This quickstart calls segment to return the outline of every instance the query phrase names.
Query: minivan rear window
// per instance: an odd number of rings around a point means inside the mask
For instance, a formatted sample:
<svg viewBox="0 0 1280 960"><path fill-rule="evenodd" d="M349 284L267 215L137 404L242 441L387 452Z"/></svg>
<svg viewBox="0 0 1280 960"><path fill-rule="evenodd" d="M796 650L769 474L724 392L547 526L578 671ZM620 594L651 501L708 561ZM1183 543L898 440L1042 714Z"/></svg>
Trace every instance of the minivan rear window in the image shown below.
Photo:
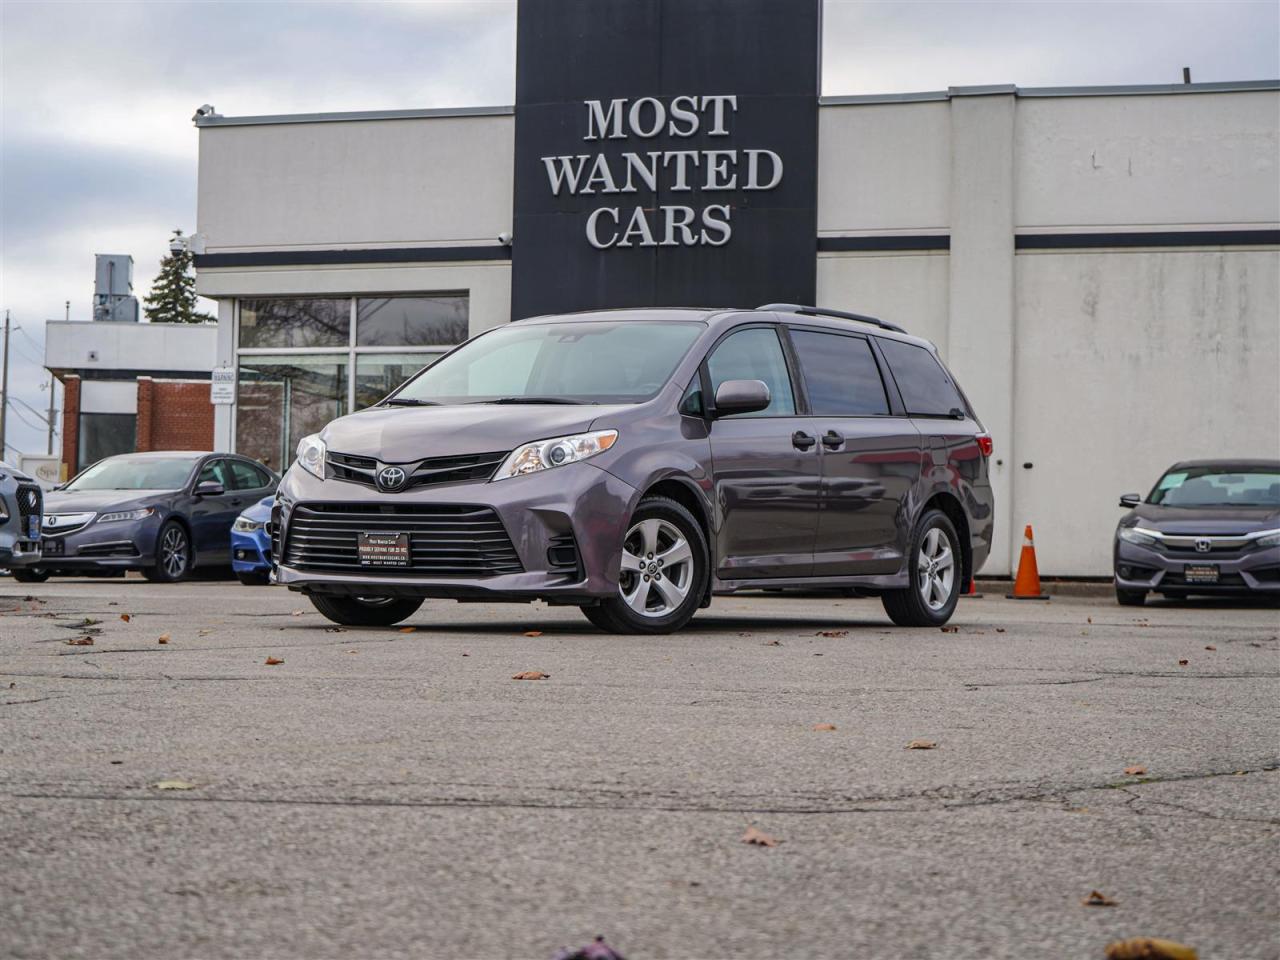
<svg viewBox="0 0 1280 960"><path fill-rule="evenodd" d="M931 352L921 346L881 337L879 343L901 394L908 414L922 416L949 416L954 411L966 412L966 406L953 382Z"/></svg>

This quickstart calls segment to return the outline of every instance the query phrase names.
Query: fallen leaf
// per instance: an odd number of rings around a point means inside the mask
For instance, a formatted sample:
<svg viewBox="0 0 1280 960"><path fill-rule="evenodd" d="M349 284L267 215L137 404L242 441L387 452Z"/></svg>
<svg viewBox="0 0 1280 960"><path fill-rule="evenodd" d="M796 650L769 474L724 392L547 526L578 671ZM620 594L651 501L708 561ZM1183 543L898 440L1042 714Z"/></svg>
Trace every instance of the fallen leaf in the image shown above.
<svg viewBox="0 0 1280 960"><path fill-rule="evenodd" d="M549 678L550 674L535 670L518 673L511 678L515 680L539 680Z"/></svg>
<svg viewBox="0 0 1280 960"><path fill-rule="evenodd" d="M268 656L265 661L265 665L278 665L284 663L283 659L276 658L271 656Z"/></svg>
<svg viewBox="0 0 1280 960"><path fill-rule="evenodd" d="M780 640L774 639L775 640L768 641L761 645L774 646L781 646L782 644Z"/></svg>
<svg viewBox="0 0 1280 960"><path fill-rule="evenodd" d="M185 780L163 780L152 784L153 788L161 790L188 790L195 789L195 784L186 781Z"/></svg>
<svg viewBox="0 0 1280 960"><path fill-rule="evenodd" d="M848 630L826 630L822 631L819 631L814 635L831 638L835 638L847 636L849 632Z"/></svg>
<svg viewBox="0 0 1280 960"><path fill-rule="evenodd" d="M82 646L87 646L94 645L94 639L90 636L86 635L84 636L69 639L65 642L69 645Z"/></svg>
<svg viewBox="0 0 1280 960"><path fill-rule="evenodd" d="M748 826L747 830L740 839L742 843L767 847L775 847L781 842L772 836L762 832L751 826Z"/></svg>
<svg viewBox="0 0 1280 960"><path fill-rule="evenodd" d="M462 651L461 656L465 657L469 657L471 655L467 652L463 652Z"/></svg>
<svg viewBox="0 0 1280 960"><path fill-rule="evenodd" d="M348 654L358 654L360 650L356 649L350 649L346 651L344 651Z"/></svg>
<svg viewBox="0 0 1280 960"><path fill-rule="evenodd" d="M127 613L120 613L120 620L127 623L131 621L131 615Z"/></svg>
<svg viewBox="0 0 1280 960"><path fill-rule="evenodd" d="M172 636L168 633L165 633L158 637L157 643L162 644L168 644Z"/></svg>
<svg viewBox="0 0 1280 960"><path fill-rule="evenodd" d="M298 617L303 616L303 610L295 610L291 612L291 616Z"/></svg>
<svg viewBox="0 0 1280 960"><path fill-rule="evenodd" d="M543 635L543 632L539 630L530 630L524 632L522 636L529 637L539 637Z"/></svg>
<svg viewBox="0 0 1280 960"><path fill-rule="evenodd" d="M814 653L813 656L818 657L820 657L824 655L825 654L819 653Z"/></svg>
<svg viewBox="0 0 1280 960"><path fill-rule="evenodd" d="M324 627L324 632L329 633L337 633L344 632L344 628L337 626Z"/></svg>
<svg viewBox="0 0 1280 960"><path fill-rule="evenodd" d="M1145 766L1139 765L1134 765L1124 768L1124 774L1128 776L1141 776L1147 773Z"/></svg>
<svg viewBox="0 0 1280 960"><path fill-rule="evenodd" d="M416 627L410 626L407 626L399 628L398 632L403 634L407 634L416 632Z"/></svg>
<svg viewBox="0 0 1280 960"><path fill-rule="evenodd" d="M97 619L86 617L82 620L81 626L86 627L97 625L102 623L101 619Z"/></svg>
<svg viewBox="0 0 1280 960"><path fill-rule="evenodd" d="M1216 651L1217 647L1213 645L1207 645L1203 648L1207 651Z"/></svg>
<svg viewBox="0 0 1280 960"><path fill-rule="evenodd" d="M1143 937L1138 937L1108 944L1104 951L1105 960L1198 960L1198 953L1194 948L1174 941Z"/></svg>
<svg viewBox="0 0 1280 960"><path fill-rule="evenodd" d="M1006 629L1005 628L997 627L995 630L996 633L1005 633Z"/></svg>
<svg viewBox="0 0 1280 960"><path fill-rule="evenodd" d="M1088 615L1087 619L1087 623L1092 624L1092 617Z"/></svg>
<svg viewBox="0 0 1280 960"><path fill-rule="evenodd" d="M1109 907L1117 905L1117 901L1094 889L1088 896L1081 901L1082 905L1087 906Z"/></svg>
<svg viewBox="0 0 1280 960"><path fill-rule="evenodd" d="M958 627L951 625L948 625L940 627L940 631L946 633L958 633Z"/></svg>
<svg viewBox="0 0 1280 960"><path fill-rule="evenodd" d="M918 750L927 750L936 748L936 742L925 739L913 739L906 744L905 749Z"/></svg>
<svg viewBox="0 0 1280 960"><path fill-rule="evenodd" d="M1178 662L1180 666L1185 666L1189 664L1189 660L1184 658L1179 660Z"/></svg>
<svg viewBox="0 0 1280 960"><path fill-rule="evenodd" d="M812 729L816 732L821 731L833 731L837 730L836 725L829 723L819 723L814 725Z"/></svg>

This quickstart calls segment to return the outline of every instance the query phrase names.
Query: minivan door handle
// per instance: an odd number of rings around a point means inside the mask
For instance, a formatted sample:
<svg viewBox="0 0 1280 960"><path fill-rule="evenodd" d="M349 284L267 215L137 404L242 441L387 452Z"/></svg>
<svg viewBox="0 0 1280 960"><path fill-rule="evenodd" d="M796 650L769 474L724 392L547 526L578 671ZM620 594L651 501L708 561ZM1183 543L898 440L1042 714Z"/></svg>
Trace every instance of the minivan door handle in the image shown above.
<svg viewBox="0 0 1280 960"><path fill-rule="evenodd" d="M845 438L840 434L833 430L828 430L821 440L827 449L835 450L844 444Z"/></svg>
<svg viewBox="0 0 1280 960"><path fill-rule="evenodd" d="M817 442L815 438L801 431L796 431L792 436L792 442L794 447L801 450L807 450L813 447Z"/></svg>

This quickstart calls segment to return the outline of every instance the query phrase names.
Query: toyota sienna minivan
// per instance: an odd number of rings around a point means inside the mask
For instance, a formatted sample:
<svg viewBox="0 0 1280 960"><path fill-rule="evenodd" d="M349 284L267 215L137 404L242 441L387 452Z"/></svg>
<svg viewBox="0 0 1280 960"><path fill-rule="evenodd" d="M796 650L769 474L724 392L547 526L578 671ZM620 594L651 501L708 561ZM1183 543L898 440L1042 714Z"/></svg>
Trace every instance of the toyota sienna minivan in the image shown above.
<svg viewBox="0 0 1280 960"><path fill-rule="evenodd" d="M338 419L298 444L297 457L278 489L271 526L276 581L307 595L322 614L341 625L389 625L410 617L427 597L578 605L595 626L617 633L665 633L681 628L716 595L761 588L841 587L881 599L890 618L901 626L938 626L948 621L963 590L989 553L995 516L988 467L992 441L931 344L883 320L818 308L775 303L755 310L631 309L529 318L480 334L449 353L371 408Z"/></svg>

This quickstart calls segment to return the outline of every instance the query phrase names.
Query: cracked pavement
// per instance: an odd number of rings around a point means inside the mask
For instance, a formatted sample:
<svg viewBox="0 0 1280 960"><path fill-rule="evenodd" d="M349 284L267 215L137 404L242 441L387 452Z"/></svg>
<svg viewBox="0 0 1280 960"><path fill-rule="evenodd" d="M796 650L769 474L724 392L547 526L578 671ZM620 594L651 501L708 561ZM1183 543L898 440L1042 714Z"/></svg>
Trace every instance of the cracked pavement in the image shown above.
<svg viewBox="0 0 1280 960"><path fill-rule="evenodd" d="M1100 958L1106 942L1132 936L1162 936L1197 946L1203 960L1280 957L1280 759L1280 614L1274 606L1213 602L1122 608L1103 595L1021 604L995 597L962 600L952 631L892 629L877 601L772 595L719 599L682 635L623 639L599 634L573 609L428 601L406 631L333 628L298 594L219 581L157 586L132 578L0 585L0 955L8 957L550 957L599 933L629 958ZM782 841L772 849L739 843L748 823ZM1093 888L1118 901L1113 908L1080 905ZM156 790L160 780L187 780L191 790ZM524 669L550 673L543 681L512 681ZM933 750L904 750L914 737L937 741Z"/></svg>

